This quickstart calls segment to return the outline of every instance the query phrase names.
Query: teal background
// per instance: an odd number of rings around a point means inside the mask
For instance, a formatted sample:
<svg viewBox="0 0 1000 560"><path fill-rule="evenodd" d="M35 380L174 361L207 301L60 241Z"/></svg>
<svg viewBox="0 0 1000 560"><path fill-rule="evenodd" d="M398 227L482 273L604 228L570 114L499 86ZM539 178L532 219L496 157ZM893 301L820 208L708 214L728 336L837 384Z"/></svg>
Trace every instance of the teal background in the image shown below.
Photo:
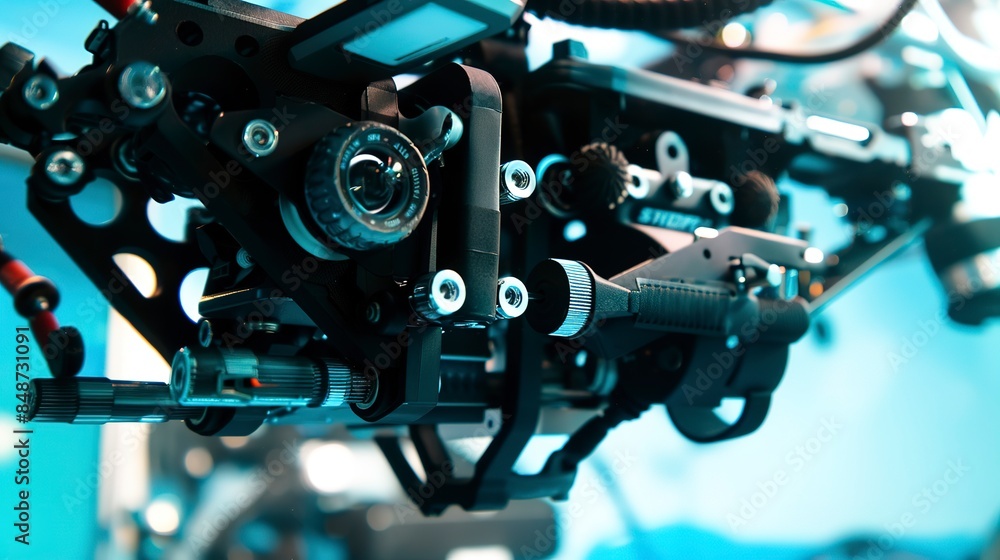
<svg viewBox="0 0 1000 560"><path fill-rule="evenodd" d="M71 503L77 484L97 472L99 446L99 426L32 425L31 454L31 531L29 548L14 542L13 509L17 490L13 478L16 464L8 449L18 440L9 433L18 426L13 415L16 403L13 369L15 327L27 325L14 311L10 298L0 297L0 368L7 373L0 378L0 430L3 434L0 460L0 557L12 559L64 559L92 557L98 538L96 492L79 492L84 499L78 504ZM0 231L8 251L26 261L34 271L55 281L63 298L56 315L62 323L75 326L83 332L87 354L83 375L102 375L104 367L106 348L107 306L97 290L78 273L76 267L25 208L25 181L30 161L26 156L5 148L0 155ZM49 2L4 2L0 23L0 40L14 42L50 59L61 70L68 73L88 62L89 54L82 49L83 40L103 14L91 2L53 0ZM36 343L33 347L33 376L48 376L47 368Z"/></svg>
<svg viewBox="0 0 1000 560"><path fill-rule="evenodd" d="M888 358L940 313L944 299L919 246L883 268L837 302L823 318L829 337L812 332L792 349L790 364L764 427L749 437L713 446L696 446L678 436L659 408L614 432L580 474L584 482L613 462L617 452L634 453L639 463L617 480L615 492L604 492L591 501L583 485L572 496L585 512L579 516L560 506L569 523L558 558L646 558L648 550L666 551L664 557L732 558L739 557L800 558L851 533L876 537L911 507L913 494L939 477L949 461L961 458L972 468L903 538L938 558L959 558L982 546L996 526L1000 509L1000 425L996 404L1000 398L999 325L971 331L944 322L913 359L896 369ZM93 557L100 535L94 495L71 513L63 500L97 469L99 440L97 427L48 425L34 426L31 460L32 528L30 549L13 544L14 464L9 448L14 443L13 329L26 323L14 315L10 299L0 296L0 365L6 373L0 381L0 538L0 557L14 559L72 559ZM89 351L84 375L104 373L106 310L99 295L24 208L27 160L2 150L0 160L0 232L9 250L27 260L37 273L52 278L62 289L61 321L82 329ZM81 43L103 14L93 3L52 0L37 2L4 2L0 39L15 39L68 73L88 62ZM826 417L834 417L846 427L741 530L731 531L725 518L778 469L789 469L785 454L807 440ZM818 246L830 250L845 238L822 192L783 184L795 190L795 218L816 225ZM320 2L272 2L274 6L304 15L315 12ZM629 60L648 58L652 49L664 48L647 39L637 39ZM596 61L622 63L621 59L603 60L601 35L586 33ZM45 371L37 346L33 366L36 376Z"/></svg>

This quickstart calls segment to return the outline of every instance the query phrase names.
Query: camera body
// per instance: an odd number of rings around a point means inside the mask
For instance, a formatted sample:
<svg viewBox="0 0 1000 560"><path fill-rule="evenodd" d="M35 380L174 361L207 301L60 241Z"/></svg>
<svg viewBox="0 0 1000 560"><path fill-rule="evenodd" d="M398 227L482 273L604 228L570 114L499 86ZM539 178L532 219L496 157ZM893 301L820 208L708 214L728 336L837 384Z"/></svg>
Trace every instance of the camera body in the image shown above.
<svg viewBox="0 0 1000 560"><path fill-rule="evenodd" d="M0 73L7 88L0 100L0 138L37 158L28 181L28 208L108 299L172 367L169 383L129 383L76 375L82 367L82 342L69 330L38 326L55 379L32 380L30 415L37 421L90 423L182 420L201 436L247 435L266 423L315 423L386 426L376 440L402 484L427 515L457 504L467 509L497 509L512 499L567 496L579 465L615 426L662 404L681 433L694 441L711 442L746 435L761 426L786 365L789 346L804 335L815 312L876 246L862 248L860 260L829 259L790 228L786 202L773 181L782 174L808 178L861 207L867 196L819 168L932 184L899 203L883 223L902 231L918 219L940 220L958 196L954 183L932 175L946 168L962 175L952 160L921 169L913 164L919 139L865 124L848 123L673 77L591 64L577 42L557 43L551 62L529 74L524 52L527 28L515 3L396 1L370 3L349 1L308 21L234 0L138 2L113 28L102 21L85 43L94 60L74 76L60 78L51 66L15 44L0 49ZM516 473L514 464L546 417L583 413L583 421L563 422L569 440L533 475ZM108 223L90 224L75 213L69 200L97 178L112 182L122 203ZM463 424L492 441L462 477L438 426ZM192 198L183 239L166 239L149 223L149 207ZM58 295L48 284L27 281L15 294L25 317L50 316ZM125 254L141 257L156 273L156 290L142 294L116 258ZM179 304L184 284L198 268L208 270L195 318ZM453 28L424 29L394 45L394 26L422 21L431 13ZM744 403L738 419L724 422L714 411L727 398ZM419 476L402 451L408 435L428 477ZM391 77L407 69L420 75L401 90Z"/></svg>

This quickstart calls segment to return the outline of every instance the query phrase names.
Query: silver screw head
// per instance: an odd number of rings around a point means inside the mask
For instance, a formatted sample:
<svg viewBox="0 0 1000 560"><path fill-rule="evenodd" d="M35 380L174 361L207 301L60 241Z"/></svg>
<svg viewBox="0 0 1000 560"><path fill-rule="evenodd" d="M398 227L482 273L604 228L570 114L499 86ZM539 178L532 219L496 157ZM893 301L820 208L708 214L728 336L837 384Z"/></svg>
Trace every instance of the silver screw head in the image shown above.
<svg viewBox="0 0 1000 560"><path fill-rule="evenodd" d="M430 299L436 311L443 315L449 315L459 310L465 302L466 292L464 281L456 272L449 270L444 270L435 275L430 287Z"/></svg>
<svg viewBox="0 0 1000 560"><path fill-rule="evenodd" d="M536 187L536 175L530 165L520 160L513 160L502 165L500 171L501 184L500 199L501 204L507 204L523 200L531 196Z"/></svg>
<svg viewBox="0 0 1000 560"><path fill-rule="evenodd" d="M60 185L67 186L73 185L81 180L86 170L86 165L81 156L74 151L69 149L63 149L52 152L46 159L44 168L47 177L53 182Z"/></svg>
<svg viewBox="0 0 1000 560"><path fill-rule="evenodd" d="M242 139L244 147L252 154L256 157L263 157L272 154L277 148L279 137L279 132L273 124L266 120L260 119L256 119L251 121L245 126Z"/></svg>
<svg viewBox="0 0 1000 560"><path fill-rule="evenodd" d="M433 322L444 317L451 315L460 310L466 299L466 286L461 276L453 270L445 269L428 275L415 283L413 293L410 298L411 305L415 312L428 321Z"/></svg>
<svg viewBox="0 0 1000 560"><path fill-rule="evenodd" d="M145 61L138 61L130 64L123 69L120 75L118 84L119 92L126 104L134 108L144 110L153 108L160 104L166 97L167 89L166 77L158 66Z"/></svg>
<svg viewBox="0 0 1000 560"><path fill-rule="evenodd" d="M23 96L26 103L33 108L37 110L46 110L53 106L59 99L58 85L52 77L42 74L37 74L28 79L25 83L22 90Z"/></svg>
<svg viewBox="0 0 1000 560"><path fill-rule="evenodd" d="M504 319L512 319L521 316L527 309L529 301L528 292L526 287L517 277L505 277L498 280L497 307L497 315Z"/></svg>

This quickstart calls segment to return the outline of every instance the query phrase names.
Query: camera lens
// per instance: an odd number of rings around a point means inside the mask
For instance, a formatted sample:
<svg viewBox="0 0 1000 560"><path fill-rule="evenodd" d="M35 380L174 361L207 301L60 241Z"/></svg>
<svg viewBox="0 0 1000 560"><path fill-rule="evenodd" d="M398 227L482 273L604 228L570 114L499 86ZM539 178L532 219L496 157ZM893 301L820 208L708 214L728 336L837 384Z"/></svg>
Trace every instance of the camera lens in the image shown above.
<svg viewBox="0 0 1000 560"><path fill-rule="evenodd" d="M412 142L394 128L376 122L360 122L347 125L319 140L308 164L305 185L305 200L314 224L329 238L330 242L344 248L360 251L372 250L394 244L410 235L420 222L430 197L427 171L422 155Z"/></svg>
<svg viewBox="0 0 1000 560"><path fill-rule="evenodd" d="M403 198L405 183L402 173L404 168L402 162L393 159L391 155L373 152L356 155L350 161L347 176L348 191L354 204L363 211L372 214L383 212L393 212Z"/></svg>

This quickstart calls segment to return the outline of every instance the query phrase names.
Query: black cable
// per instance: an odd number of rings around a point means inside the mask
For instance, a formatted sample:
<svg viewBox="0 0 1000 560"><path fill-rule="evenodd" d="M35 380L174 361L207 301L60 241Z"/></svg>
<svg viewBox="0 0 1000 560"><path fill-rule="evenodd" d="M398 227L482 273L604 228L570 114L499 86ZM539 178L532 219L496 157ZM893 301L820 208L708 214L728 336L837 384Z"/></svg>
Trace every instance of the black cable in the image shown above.
<svg viewBox="0 0 1000 560"><path fill-rule="evenodd" d="M704 52L723 55L733 58L744 58L802 64L818 64L832 62L848 58L862 53L876 46L888 38L899 26L902 20L917 4L918 0L903 0L895 13L876 29L855 43L841 49L822 53L810 54L800 54L752 49L731 48L714 45L706 45L698 41L674 34L662 34L658 36L680 46L694 46Z"/></svg>
<svg viewBox="0 0 1000 560"><path fill-rule="evenodd" d="M626 30L657 32L692 27L750 12L770 4L774 0L529 0L528 9L541 17L547 17L582 26Z"/></svg>
<svg viewBox="0 0 1000 560"><path fill-rule="evenodd" d="M565 472L575 470L580 463L593 452L610 431L623 422L634 420L649 408L649 404L636 401L623 393L615 392L612 396L610 404L600 413L591 418L576 431L567 441L561 450L550 456L550 461L559 461L561 470Z"/></svg>

